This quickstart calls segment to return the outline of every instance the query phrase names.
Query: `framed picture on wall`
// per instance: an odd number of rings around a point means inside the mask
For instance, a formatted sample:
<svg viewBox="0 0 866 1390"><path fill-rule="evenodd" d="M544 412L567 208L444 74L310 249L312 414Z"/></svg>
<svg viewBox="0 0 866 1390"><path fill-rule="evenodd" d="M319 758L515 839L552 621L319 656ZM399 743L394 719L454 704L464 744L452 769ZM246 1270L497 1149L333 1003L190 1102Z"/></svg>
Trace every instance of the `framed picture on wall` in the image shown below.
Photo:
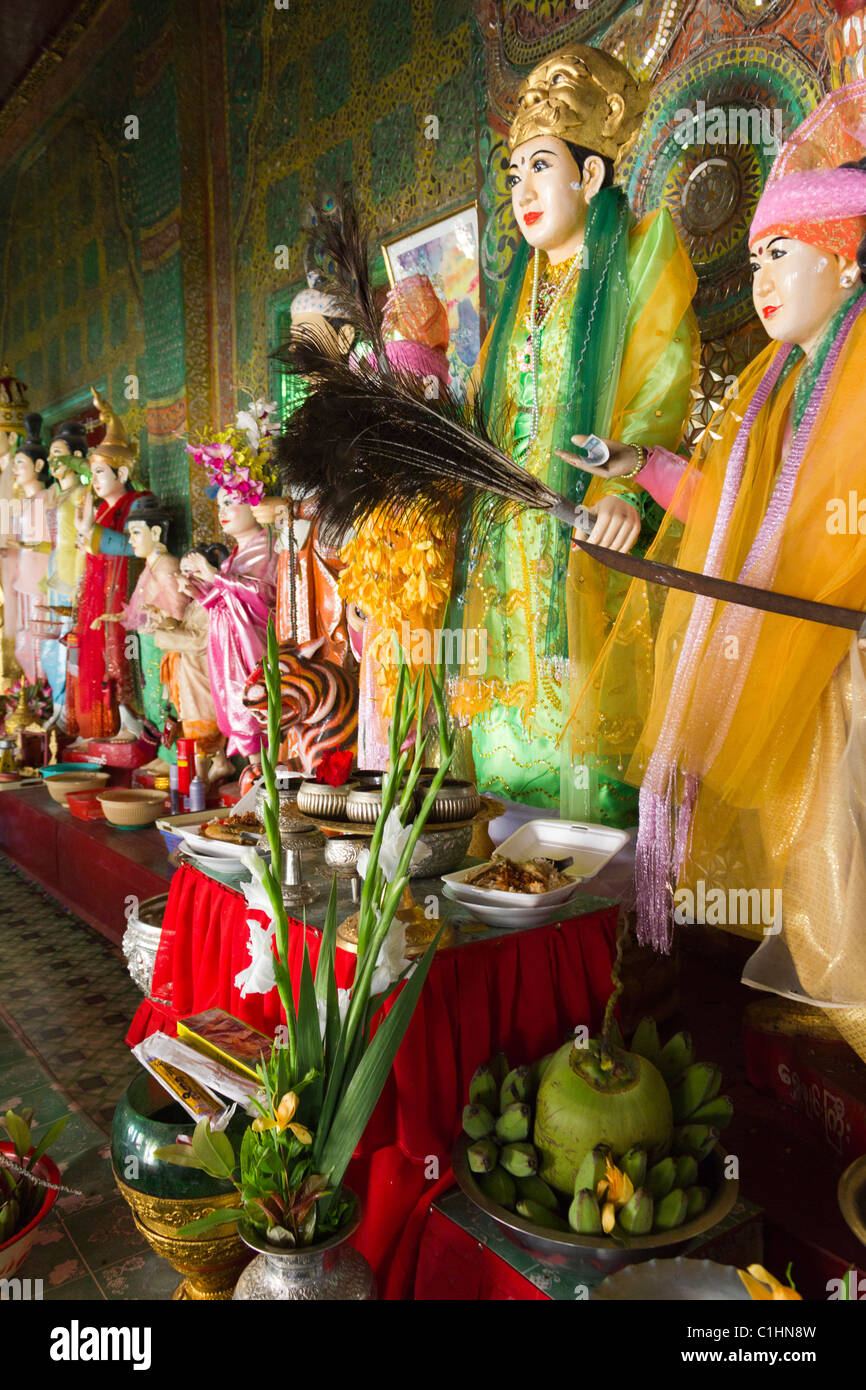
<svg viewBox="0 0 866 1390"><path fill-rule="evenodd" d="M477 203L473 201L410 232L383 241L382 250L390 285L415 274L426 274L446 307L451 333L448 354L452 381L458 394L463 394L481 347L479 228Z"/></svg>

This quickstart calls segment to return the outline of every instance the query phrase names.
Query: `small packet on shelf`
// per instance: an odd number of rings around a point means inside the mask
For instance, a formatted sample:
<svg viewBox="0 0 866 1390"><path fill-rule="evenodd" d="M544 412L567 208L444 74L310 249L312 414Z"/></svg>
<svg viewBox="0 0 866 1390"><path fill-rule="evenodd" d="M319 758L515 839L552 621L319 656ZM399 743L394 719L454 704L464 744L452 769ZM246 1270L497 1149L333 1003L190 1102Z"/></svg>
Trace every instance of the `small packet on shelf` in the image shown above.
<svg viewBox="0 0 866 1390"><path fill-rule="evenodd" d="M164 1034L154 1034L131 1049L133 1053L141 1064L156 1078L165 1089L195 1121L207 1119L210 1129L217 1131L224 1130L236 1109L236 1101L224 1107L218 1098L193 1077L162 1057L161 1042L166 1039Z"/></svg>

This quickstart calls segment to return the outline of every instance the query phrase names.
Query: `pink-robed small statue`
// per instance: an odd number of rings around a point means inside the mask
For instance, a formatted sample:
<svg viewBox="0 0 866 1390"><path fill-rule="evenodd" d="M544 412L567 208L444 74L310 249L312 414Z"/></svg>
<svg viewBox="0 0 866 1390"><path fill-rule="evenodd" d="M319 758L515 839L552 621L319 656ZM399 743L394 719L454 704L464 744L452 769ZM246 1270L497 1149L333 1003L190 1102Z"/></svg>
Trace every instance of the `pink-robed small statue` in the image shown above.
<svg viewBox="0 0 866 1390"><path fill-rule="evenodd" d="M268 620L274 608L276 597L276 558L268 534L256 521L250 506L224 487L218 493L219 521L226 536L235 540L237 546L217 571L202 555L189 556L190 575L186 582L190 593L208 613L208 665L211 690L219 728L227 738L227 753L244 755L258 761L262 738L260 726L243 703L245 679L261 659L266 647Z"/></svg>

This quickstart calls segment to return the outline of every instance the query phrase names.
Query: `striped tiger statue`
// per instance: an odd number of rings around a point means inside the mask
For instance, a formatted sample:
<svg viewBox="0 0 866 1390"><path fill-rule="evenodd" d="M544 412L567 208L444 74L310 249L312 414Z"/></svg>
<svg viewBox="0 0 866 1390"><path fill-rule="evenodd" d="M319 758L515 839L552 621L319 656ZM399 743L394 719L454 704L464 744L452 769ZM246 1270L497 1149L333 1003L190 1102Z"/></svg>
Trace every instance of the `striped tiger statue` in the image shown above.
<svg viewBox="0 0 866 1390"><path fill-rule="evenodd" d="M288 767L310 776L325 754L339 749L356 751L358 730L358 680L356 670L347 668L325 658L317 659L315 654L321 644L321 640L299 647L286 642L279 646L279 665L281 692L280 732L283 738L283 758ZM262 664L260 662L247 678L243 702L263 729L267 730L268 709Z"/></svg>

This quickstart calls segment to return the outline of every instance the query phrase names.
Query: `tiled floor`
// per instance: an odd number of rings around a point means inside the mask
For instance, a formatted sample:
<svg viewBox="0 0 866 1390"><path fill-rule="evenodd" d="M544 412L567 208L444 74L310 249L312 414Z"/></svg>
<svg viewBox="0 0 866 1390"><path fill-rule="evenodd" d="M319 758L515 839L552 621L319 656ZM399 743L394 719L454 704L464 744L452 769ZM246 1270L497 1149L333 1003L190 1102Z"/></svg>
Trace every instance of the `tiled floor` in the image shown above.
<svg viewBox="0 0 866 1390"><path fill-rule="evenodd" d="M123 953L55 904L0 856L0 1114L11 1108L34 1107L38 1135L56 1118L67 1113L70 1121L50 1152L62 1170L64 1187L51 1215L38 1227L36 1240L21 1275L42 1280L45 1299L169 1299L181 1277L151 1251L135 1230L129 1208L116 1189L109 1162L108 1139L114 1107L138 1067L123 1039L140 997L127 972Z"/></svg>

